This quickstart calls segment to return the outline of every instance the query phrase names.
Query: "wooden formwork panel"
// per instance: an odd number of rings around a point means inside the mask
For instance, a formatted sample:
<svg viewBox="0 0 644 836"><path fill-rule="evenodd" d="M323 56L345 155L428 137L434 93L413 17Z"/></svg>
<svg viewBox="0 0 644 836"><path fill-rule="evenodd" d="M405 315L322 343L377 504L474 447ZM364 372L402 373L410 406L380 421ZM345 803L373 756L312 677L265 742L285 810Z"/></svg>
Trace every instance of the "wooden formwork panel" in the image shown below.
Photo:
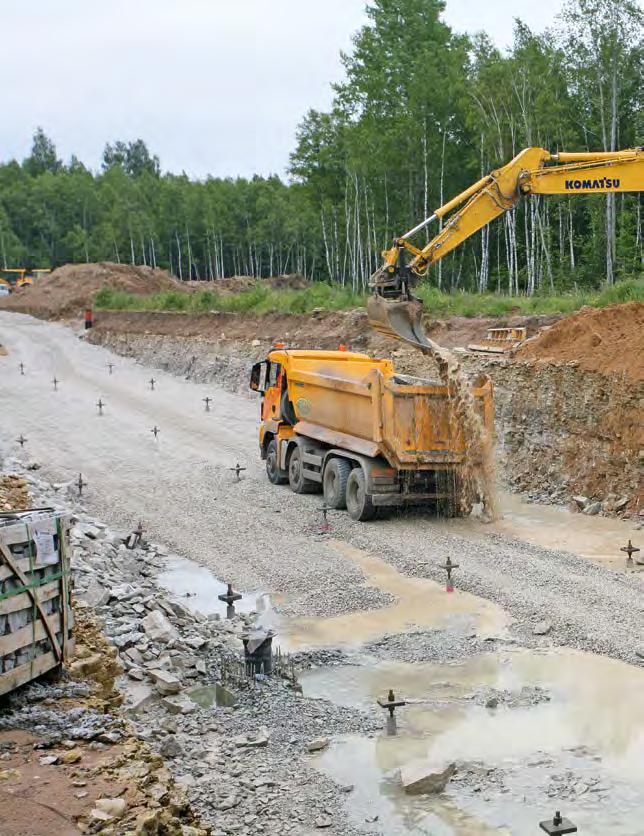
<svg viewBox="0 0 644 836"><path fill-rule="evenodd" d="M73 652L69 534L70 516L48 509L0 514L0 696L63 664Z"/></svg>

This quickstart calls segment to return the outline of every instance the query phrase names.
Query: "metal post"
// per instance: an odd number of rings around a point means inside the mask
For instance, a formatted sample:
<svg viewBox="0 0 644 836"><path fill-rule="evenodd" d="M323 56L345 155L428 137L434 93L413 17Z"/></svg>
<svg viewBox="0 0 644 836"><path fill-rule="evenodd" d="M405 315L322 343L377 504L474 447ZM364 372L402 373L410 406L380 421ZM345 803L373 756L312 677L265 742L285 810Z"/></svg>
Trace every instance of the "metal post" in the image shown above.
<svg viewBox="0 0 644 836"><path fill-rule="evenodd" d="M459 567L459 564L452 563L450 556L447 556L445 564L441 565L441 568L445 569L447 573L447 579L446 592L453 592L454 590L452 583L451 575L452 571Z"/></svg>
<svg viewBox="0 0 644 836"><path fill-rule="evenodd" d="M632 565L633 561L632 555L641 550L637 547L633 546L631 541L629 538L627 545L619 549L627 554L627 563Z"/></svg>
<svg viewBox="0 0 644 836"><path fill-rule="evenodd" d="M242 467L238 462L234 467L228 469L235 473L236 477L236 481L239 482L241 477L240 473L246 470L246 467Z"/></svg>

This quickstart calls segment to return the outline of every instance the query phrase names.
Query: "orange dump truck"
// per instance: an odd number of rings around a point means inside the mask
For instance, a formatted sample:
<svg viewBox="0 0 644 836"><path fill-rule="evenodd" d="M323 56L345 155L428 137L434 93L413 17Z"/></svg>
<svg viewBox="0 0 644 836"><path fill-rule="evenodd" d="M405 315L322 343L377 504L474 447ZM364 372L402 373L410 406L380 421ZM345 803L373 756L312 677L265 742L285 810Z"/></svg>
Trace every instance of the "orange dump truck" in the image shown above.
<svg viewBox="0 0 644 836"><path fill-rule="evenodd" d="M466 513L476 497L464 496L461 476L466 457L465 441L445 385L396 374L392 361L344 351L326 351L275 349L251 370L250 388L262 394L260 437L260 451L272 484L288 484L295 493L323 492L326 504L332 508L346 508L354 520L371 520L379 507L418 504L432 506L445 513ZM489 378L480 378L472 392L485 424L491 429L493 418L492 386Z"/></svg>

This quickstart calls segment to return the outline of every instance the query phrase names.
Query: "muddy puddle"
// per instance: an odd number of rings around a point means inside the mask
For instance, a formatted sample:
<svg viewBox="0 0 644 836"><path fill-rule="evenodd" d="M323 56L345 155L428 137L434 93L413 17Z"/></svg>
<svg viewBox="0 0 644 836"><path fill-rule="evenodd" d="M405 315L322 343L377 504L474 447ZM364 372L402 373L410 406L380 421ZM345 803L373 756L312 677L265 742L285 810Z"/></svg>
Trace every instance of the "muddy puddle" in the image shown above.
<svg viewBox="0 0 644 836"><path fill-rule="evenodd" d="M644 670L608 658L564 649L539 652L514 649L473 657L456 664L410 664L364 659L363 665L314 670L300 676L305 696L322 697L339 704L380 711L375 702L391 688L408 704L396 711L397 735L388 734L384 715L382 735L371 738L358 736L338 738L313 763L340 783L355 785L346 802L356 823L378 819L373 828L387 836L450 835L484 836L491 833L530 834L539 833L538 822L560 808L586 836L643 834L644 786L644 713L641 709ZM428 761L438 764L454 761L464 765L441 796L405 796L399 782L399 767ZM485 707L492 695L499 701L496 708Z"/></svg>
<svg viewBox="0 0 644 836"><path fill-rule="evenodd" d="M569 552L611 568L621 570L626 568L625 555L620 550L627 540L635 535L631 521L608 517L590 516L571 512L563 507L526 502L516 494L505 492L499 494L500 518L487 525L472 518L448 520L436 523L454 530L460 535L477 537L492 530L544 548Z"/></svg>
<svg viewBox="0 0 644 836"><path fill-rule="evenodd" d="M210 570L186 558L176 557L168 560L166 570L160 574L157 579L160 586L177 596L191 612L199 612L204 615L219 614L223 619L227 614L227 603L218 599L218 595L227 593L227 585L215 577ZM234 603L236 613L258 612L262 614L271 612L271 604L269 596L263 592L242 593L242 598Z"/></svg>
<svg viewBox="0 0 644 836"><path fill-rule="evenodd" d="M280 631L284 642L292 650L328 647L356 647L388 634L406 632L415 628L451 629L457 632L473 632L482 637L506 635L509 620L505 611L494 603L459 590L447 593L444 586L431 580L403 575L384 561L367 552L337 540L329 540L327 545L361 568L364 574L364 584L394 596L395 603L375 610L356 611L330 618L294 618L285 623Z"/></svg>

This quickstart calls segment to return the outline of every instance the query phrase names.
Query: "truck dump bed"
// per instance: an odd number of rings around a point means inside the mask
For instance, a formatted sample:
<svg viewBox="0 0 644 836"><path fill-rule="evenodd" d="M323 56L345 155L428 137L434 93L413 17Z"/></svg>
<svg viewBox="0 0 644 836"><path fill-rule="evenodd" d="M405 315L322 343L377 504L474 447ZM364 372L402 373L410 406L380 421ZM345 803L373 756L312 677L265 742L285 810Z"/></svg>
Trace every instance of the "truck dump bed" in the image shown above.
<svg viewBox="0 0 644 836"><path fill-rule="evenodd" d="M462 463L467 453L461 423L456 419L448 387L440 383L396 375L391 361L372 359L366 355L344 352L275 351L270 358L283 364L287 375L288 394L296 415L295 432L334 446L372 457L382 456L397 470L435 470ZM492 385L488 377L478 380L473 392L482 420L490 429L493 421Z"/></svg>

